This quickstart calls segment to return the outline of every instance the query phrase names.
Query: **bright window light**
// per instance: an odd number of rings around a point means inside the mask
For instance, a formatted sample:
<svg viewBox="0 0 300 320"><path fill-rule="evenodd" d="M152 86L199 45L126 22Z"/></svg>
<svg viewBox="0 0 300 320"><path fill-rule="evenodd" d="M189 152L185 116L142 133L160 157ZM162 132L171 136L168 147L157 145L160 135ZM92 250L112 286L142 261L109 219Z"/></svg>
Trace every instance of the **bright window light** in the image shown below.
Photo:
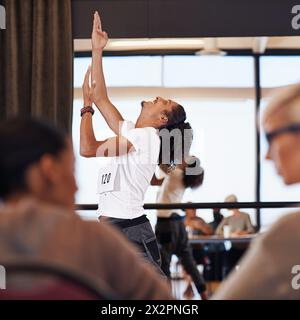
<svg viewBox="0 0 300 320"><path fill-rule="evenodd" d="M261 57L261 86L267 88L277 87L284 86L295 83L300 81L300 72L299 74L300 66L300 56L267 56L265 57Z"/></svg>
<svg viewBox="0 0 300 320"><path fill-rule="evenodd" d="M164 58L164 86L169 87L219 87L228 88L232 87L241 88L254 88L254 71L253 58L249 57L228 57L214 56L210 57L204 56L168 56Z"/></svg>

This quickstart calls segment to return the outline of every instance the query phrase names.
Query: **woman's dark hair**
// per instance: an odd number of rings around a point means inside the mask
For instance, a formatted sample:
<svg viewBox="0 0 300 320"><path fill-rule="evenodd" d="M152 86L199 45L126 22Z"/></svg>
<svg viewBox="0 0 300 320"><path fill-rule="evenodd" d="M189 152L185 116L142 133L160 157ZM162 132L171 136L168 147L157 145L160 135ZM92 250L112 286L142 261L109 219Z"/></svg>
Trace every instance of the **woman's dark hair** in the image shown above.
<svg viewBox="0 0 300 320"><path fill-rule="evenodd" d="M159 136L161 141L159 159L159 164L166 164L170 168L174 168L178 164L183 163L184 158L188 155L191 145L193 137L193 133L190 124L185 122L186 118L186 114L184 109L181 105L177 105L172 112L168 114L168 121L167 125L159 130Z"/></svg>
<svg viewBox="0 0 300 320"><path fill-rule="evenodd" d="M191 156L184 171L183 182L185 188L190 188L195 189L202 185L203 184L204 176L204 169L201 167L199 158L195 157L196 156Z"/></svg>
<svg viewBox="0 0 300 320"><path fill-rule="evenodd" d="M14 193L19 192L26 191L26 171L31 165L38 162L43 155L48 154L58 156L67 146L66 137L65 133L42 121L29 118L12 118L0 123L0 198L4 199Z"/></svg>

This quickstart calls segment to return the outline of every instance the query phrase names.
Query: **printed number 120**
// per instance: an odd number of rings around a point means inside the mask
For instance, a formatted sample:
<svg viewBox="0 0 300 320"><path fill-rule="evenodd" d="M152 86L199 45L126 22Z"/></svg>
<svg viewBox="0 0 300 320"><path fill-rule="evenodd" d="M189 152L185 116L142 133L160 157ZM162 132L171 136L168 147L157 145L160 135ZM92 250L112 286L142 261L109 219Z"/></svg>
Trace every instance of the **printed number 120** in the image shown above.
<svg viewBox="0 0 300 320"><path fill-rule="evenodd" d="M109 183L111 177L111 173L107 174L102 175L102 184L105 184Z"/></svg>

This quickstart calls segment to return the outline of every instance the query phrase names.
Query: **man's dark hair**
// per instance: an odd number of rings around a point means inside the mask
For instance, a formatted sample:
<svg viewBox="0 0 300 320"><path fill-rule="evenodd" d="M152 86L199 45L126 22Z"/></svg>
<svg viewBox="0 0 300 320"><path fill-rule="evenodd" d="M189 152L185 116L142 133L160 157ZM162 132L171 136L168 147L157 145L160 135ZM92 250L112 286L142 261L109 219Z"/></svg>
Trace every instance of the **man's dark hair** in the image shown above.
<svg viewBox="0 0 300 320"><path fill-rule="evenodd" d="M185 110L183 106L178 104L169 114L168 112L168 123L166 127L170 130L177 128L178 124L185 122L186 118L186 114Z"/></svg>
<svg viewBox="0 0 300 320"><path fill-rule="evenodd" d="M4 199L17 192L23 192L27 190L26 181L26 171L31 165L38 162L44 154L49 154L57 157L67 147L66 134L47 123L43 121L30 118L21 118L17 117L4 121L0 122L0 198Z"/></svg>
<svg viewBox="0 0 300 320"><path fill-rule="evenodd" d="M186 189L187 188L195 189L197 188L203 184L204 176L204 170L201 166L200 164L200 160L196 157L192 157L196 160L192 163L187 165L187 167L184 171L183 183ZM188 168L192 168L197 170L194 170L199 172L196 174L187 174L187 169Z"/></svg>
<svg viewBox="0 0 300 320"><path fill-rule="evenodd" d="M160 128L159 132L159 136L161 141L160 148L159 160L159 164L167 164L171 168L175 166L182 163L185 157L189 152L193 137L192 129L189 123L185 122L186 118L186 113L184 109L181 105L177 105L168 115L168 122L166 126ZM166 132L170 135L170 139L168 141L168 145L162 138ZM176 129L181 141L176 140L172 133L176 133ZM167 155L169 159L168 163L165 163L164 159L164 155Z"/></svg>

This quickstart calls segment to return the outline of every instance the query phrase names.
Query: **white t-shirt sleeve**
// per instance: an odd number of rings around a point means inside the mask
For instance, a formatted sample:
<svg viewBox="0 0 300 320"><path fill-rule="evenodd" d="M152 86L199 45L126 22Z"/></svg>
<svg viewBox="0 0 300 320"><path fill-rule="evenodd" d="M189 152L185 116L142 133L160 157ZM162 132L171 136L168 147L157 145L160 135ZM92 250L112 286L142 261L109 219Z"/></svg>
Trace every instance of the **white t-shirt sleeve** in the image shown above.
<svg viewBox="0 0 300 320"><path fill-rule="evenodd" d="M144 152L150 154L148 155L154 154L155 158L158 150L160 146L160 141L156 131L154 128L147 127L145 128L135 128L135 124L129 121L124 121L122 125L121 132L122 136L124 136L134 147L136 151Z"/></svg>
<svg viewBox="0 0 300 320"><path fill-rule="evenodd" d="M162 179L168 176L167 175L159 166L157 166L155 171L155 175L157 179Z"/></svg>

